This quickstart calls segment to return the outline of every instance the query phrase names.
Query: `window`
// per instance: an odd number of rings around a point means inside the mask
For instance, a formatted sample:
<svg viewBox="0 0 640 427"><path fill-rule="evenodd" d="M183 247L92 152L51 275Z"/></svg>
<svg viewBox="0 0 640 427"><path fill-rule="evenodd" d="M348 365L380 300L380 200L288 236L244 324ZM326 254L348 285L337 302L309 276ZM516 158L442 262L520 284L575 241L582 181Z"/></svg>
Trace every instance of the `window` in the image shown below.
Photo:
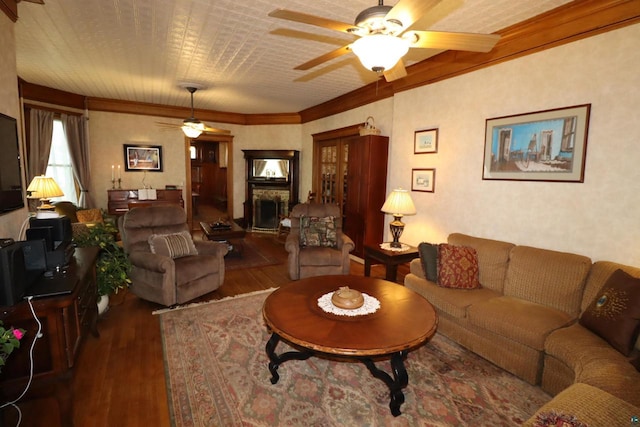
<svg viewBox="0 0 640 427"><path fill-rule="evenodd" d="M53 126L53 133L49 159L45 175L54 178L65 196L53 199L55 201L66 200L76 204L78 203L76 188L74 179L70 153L66 136L63 129L62 121L58 119L54 119Z"/></svg>

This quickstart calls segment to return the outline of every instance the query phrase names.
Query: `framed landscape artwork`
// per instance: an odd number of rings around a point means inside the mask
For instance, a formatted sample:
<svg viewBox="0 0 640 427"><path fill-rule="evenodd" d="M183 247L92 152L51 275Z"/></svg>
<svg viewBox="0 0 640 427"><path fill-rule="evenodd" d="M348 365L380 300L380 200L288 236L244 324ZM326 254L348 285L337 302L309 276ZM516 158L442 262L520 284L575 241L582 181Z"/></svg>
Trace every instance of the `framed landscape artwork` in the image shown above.
<svg viewBox="0 0 640 427"><path fill-rule="evenodd" d="M488 180L557 181L562 182L584 182L584 173L590 109L590 104L569 107L490 119L486 120L483 179Z"/></svg>
<svg viewBox="0 0 640 427"><path fill-rule="evenodd" d="M149 171L160 172L163 170L162 147L153 145L134 145L124 144L124 162L126 171Z"/></svg>
<svg viewBox="0 0 640 427"><path fill-rule="evenodd" d="M414 136L414 154L437 153L438 132L438 128L435 129L431 129L415 131Z"/></svg>
<svg viewBox="0 0 640 427"><path fill-rule="evenodd" d="M434 192L435 188L435 169L412 169L412 191L429 192Z"/></svg>

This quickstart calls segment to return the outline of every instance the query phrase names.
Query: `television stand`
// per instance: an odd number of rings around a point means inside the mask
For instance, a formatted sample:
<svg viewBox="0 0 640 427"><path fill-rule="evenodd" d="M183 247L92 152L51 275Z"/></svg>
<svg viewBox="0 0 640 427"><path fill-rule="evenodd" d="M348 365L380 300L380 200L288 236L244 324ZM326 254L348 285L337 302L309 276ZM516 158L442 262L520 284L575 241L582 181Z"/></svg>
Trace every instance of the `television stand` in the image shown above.
<svg viewBox="0 0 640 427"><path fill-rule="evenodd" d="M73 393L72 389L73 369L84 338L90 332L98 338L97 321L97 290L95 269L99 248L95 247L77 248L65 273L60 273L67 280L75 282L75 286L70 294L55 297L35 298L31 301L35 312L43 327L42 331L43 337L36 342L34 349L34 369L33 380L28 392L17 404L29 399L53 395L58 402L61 426L73 427ZM26 332L20 347L10 355L0 374L0 402L11 401L18 397L27 384L30 369L29 350L38 328L26 300L12 306L0 306L0 318L6 327L24 328ZM0 414L0 425L13 412L13 408L7 406Z"/></svg>

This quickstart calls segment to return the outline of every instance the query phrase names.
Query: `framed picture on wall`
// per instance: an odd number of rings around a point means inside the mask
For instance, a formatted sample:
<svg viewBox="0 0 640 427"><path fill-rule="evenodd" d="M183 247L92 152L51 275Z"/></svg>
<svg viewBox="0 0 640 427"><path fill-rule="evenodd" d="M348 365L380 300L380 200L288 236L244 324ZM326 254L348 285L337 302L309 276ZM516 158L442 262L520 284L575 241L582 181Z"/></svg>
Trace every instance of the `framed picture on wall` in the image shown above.
<svg viewBox="0 0 640 427"><path fill-rule="evenodd" d="M590 109L590 104L569 107L495 118L486 120L483 179L488 180L555 181L560 182L584 182L584 173Z"/></svg>
<svg viewBox="0 0 640 427"><path fill-rule="evenodd" d="M432 169L412 169L412 191L429 192L434 192L435 188L435 169L431 168Z"/></svg>
<svg viewBox="0 0 640 427"><path fill-rule="evenodd" d="M437 153L438 132L438 128L435 129L430 129L415 131L414 134L414 154Z"/></svg>
<svg viewBox="0 0 640 427"><path fill-rule="evenodd" d="M153 145L136 145L124 144L124 157L125 171L145 171L162 172L163 168L162 147Z"/></svg>

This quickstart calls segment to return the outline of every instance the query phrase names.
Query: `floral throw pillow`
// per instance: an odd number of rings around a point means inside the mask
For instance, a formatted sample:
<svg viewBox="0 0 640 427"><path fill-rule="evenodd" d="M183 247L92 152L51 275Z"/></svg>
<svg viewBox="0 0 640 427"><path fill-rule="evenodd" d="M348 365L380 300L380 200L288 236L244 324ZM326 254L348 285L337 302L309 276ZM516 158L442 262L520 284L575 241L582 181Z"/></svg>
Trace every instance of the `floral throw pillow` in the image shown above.
<svg viewBox="0 0 640 427"><path fill-rule="evenodd" d="M187 231L183 231L183 232L171 234L153 234L147 239L152 253L170 257L174 259L192 255L197 255L198 253L193 242L191 234Z"/></svg>
<svg viewBox="0 0 640 427"><path fill-rule="evenodd" d="M581 325L587 328L605 340L614 348L626 356L630 355L640 331L640 278L634 278L622 270L616 270L608 279L598 296L583 313L579 321Z"/></svg>
<svg viewBox="0 0 640 427"><path fill-rule="evenodd" d="M572 415L557 413L554 410L549 412L544 412L537 415L535 422L534 427L558 427L556 426L565 427L588 427L588 425L582 422Z"/></svg>
<svg viewBox="0 0 640 427"><path fill-rule="evenodd" d="M335 218L332 216L324 217L302 216L300 218L300 247L337 247L337 234L335 222Z"/></svg>
<svg viewBox="0 0 640 427"><path fill-rule="evenodd" d="M463 246L457 246L443 243L438 246L438 285L443 287L465 289L473 289L481 287L479 280L479 274L478 259L476 250L472 248Z"/></svg>

